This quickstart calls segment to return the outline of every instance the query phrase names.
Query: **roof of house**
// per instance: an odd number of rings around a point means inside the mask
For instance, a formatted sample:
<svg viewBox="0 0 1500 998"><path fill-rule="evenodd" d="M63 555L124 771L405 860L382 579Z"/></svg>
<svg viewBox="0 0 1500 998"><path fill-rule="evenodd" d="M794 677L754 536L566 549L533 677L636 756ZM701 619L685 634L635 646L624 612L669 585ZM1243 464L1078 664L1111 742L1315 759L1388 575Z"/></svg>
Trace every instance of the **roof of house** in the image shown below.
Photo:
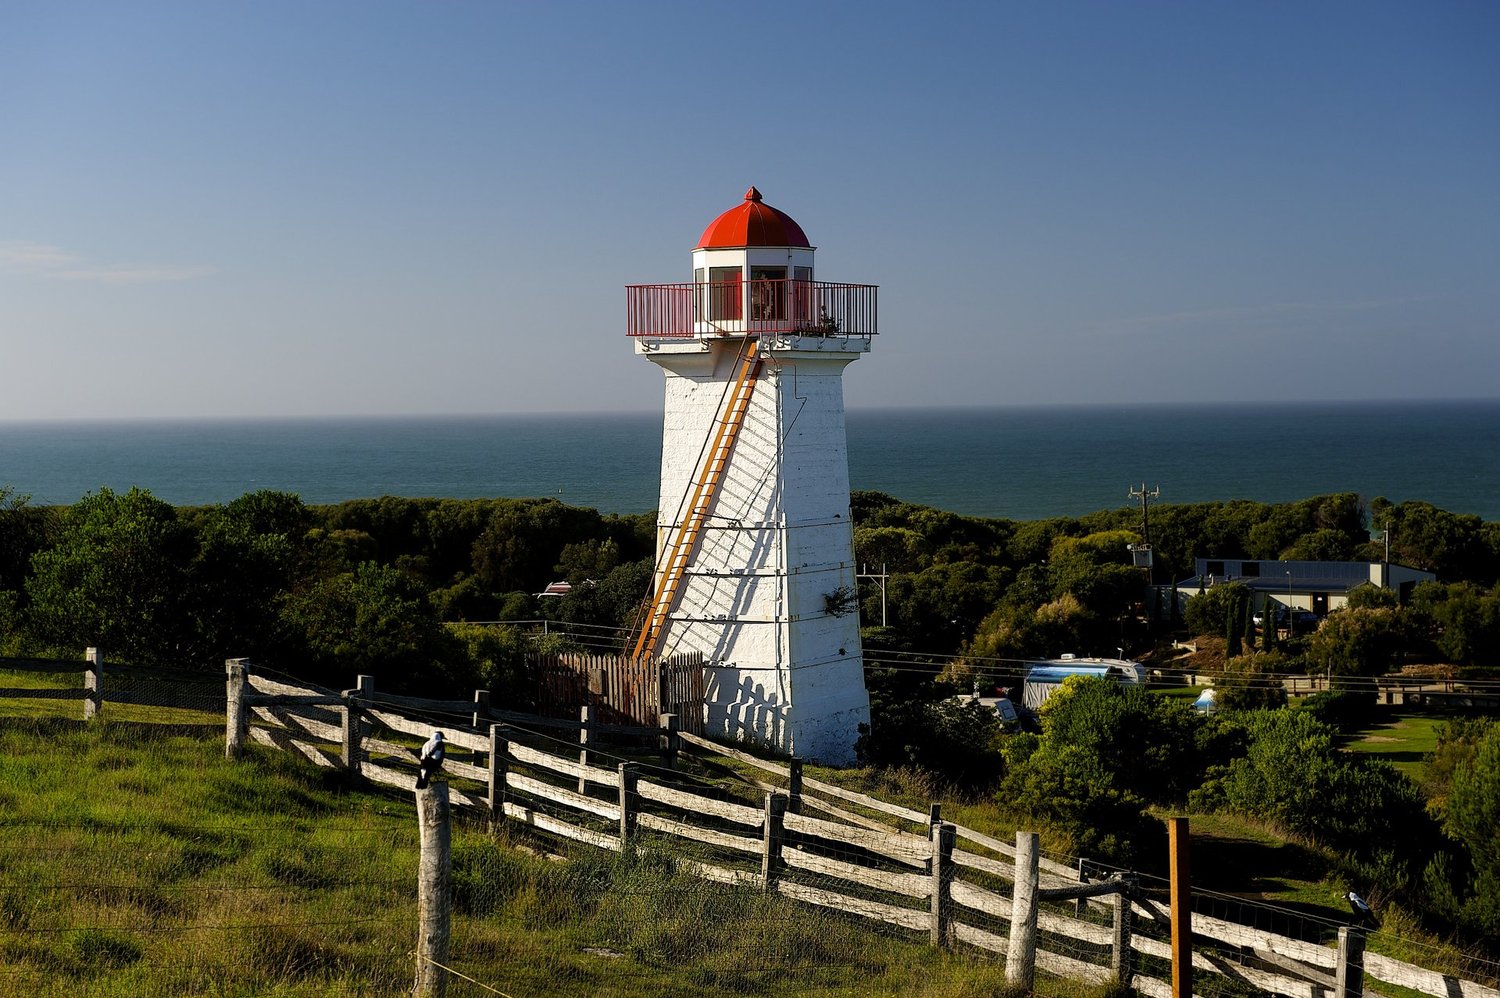
<svg viewBox="0 0 1500 998"><path fill-rule="evenodd" d="M1287 592L1289 587L1295 592L1348 592L1362 585L1373 584L1373 570L1380 562L1324 561L1235 558L1195 558L1197 574L1177 583L1179 588L1194 587L1208 583L1236 582L1258 592ZM1430 578L1436 578L1434 574L1391 563L1395 567ZM1220 572L1208 572L1210 563L1224 566ZM1256 574L1245 574L1244 567L1254 565Z"/></svg>

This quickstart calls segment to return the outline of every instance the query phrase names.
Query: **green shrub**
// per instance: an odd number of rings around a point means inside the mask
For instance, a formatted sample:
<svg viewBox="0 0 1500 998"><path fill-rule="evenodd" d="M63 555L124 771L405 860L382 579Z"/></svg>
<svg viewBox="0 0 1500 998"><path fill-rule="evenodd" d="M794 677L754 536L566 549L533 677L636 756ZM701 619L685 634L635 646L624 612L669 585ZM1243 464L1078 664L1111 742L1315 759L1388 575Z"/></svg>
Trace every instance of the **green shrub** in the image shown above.
<svg viewBox="0 0 1500 998"><path fill-rule="evenodd" d="M1188 599L1185 614L1185 623L1192 634L1226 634L1230 625L1231 615L1238 612L1250 592L1240 582L1219 583Z"/></svg>
<svg viewBox="0 0 1500 998"><path fill-rule="evenodd" d="M1341 732L1349 732L1365 725L1373 716L1377 700L1375 689L1372 685L1369 689L1333 689L1312 694L1302 700L1298 708L1321 723Z"/></svg>
<svg viewBox="0 0 1500 998"><path fill-rule="evenodd" d="M1216 702L1221 709L1235 710L1279 708L1287 704L1287 693L1274 673L1285 670L1286 658L1278 653L1263 653L1259 655L1230 658L1225 665L1225 672L1214 680Z"/></svg>
<svg viewBox="0 0 1500 998"><path fill-rule="evenodd" d="M871 683L871 724L861 726L856 748L859 759L866 764L895 767L914 766L935 774L960 789L976 789L992 786L1002 775L1002 758L997 744L1002 732L994 709L966 697L949 696L935 702L918 698L940 687L925 682L925 690L914 690L898 676L894 683L877 679Z"/></svg>
<svg viewBox="0 0 1500 998"><path fill-rule="evenodd" d="M1190 796L1190 805L1198 810L1231 812L1272 821L1289 832L1342 852L1367 871L1381 870L1388 875L1387 886L1393 893L1412 884L1431 856L1437 838L1435 825L1425 812L1423 799L1415 784L1386 763L1338 751L1335 731L1307 710L1277 710L1243 714L1249 740L1246 755L1211 771L1203 785Z"/></svg>

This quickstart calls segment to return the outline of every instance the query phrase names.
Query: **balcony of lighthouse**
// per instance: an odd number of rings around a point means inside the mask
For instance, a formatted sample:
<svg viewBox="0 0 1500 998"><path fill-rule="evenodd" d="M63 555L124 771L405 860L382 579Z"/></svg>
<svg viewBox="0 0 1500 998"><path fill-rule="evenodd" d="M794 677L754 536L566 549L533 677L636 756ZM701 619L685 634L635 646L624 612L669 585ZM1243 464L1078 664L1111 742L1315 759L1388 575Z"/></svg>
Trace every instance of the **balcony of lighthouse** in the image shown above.
<svg viewBox="0 0 1500 998"><path fill-rule="evenodd" d="M750 336L759 336L763 346L771 349L830 350L841 352L866 352L878 326L877 286L780 279L627 286L627 334L647 351L681 343Z"/></svg>

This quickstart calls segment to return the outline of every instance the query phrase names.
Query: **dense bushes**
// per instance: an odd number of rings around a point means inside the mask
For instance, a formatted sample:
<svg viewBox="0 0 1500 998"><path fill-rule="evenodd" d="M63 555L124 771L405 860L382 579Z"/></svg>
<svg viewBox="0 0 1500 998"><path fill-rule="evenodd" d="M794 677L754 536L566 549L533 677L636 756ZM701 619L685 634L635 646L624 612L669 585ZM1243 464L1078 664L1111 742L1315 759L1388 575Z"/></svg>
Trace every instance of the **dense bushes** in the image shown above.
<svg viewBox="0 0 1500 998"><path fill-rule="evenodd" d="M1258 655L1248 655L1231 658L1225 663L1224 672L1215 679L1214 686L1216 704L1220 709L1235 710L1277 708L1287 705L1287 692L1277 673L1286 671L1286 656L1278 652L1266 652Z"/></svg>
<svg viewBox="0 0 1500 998"><path fill-rule="evenodd" d="M1455 764L1443 814L1443 830L1458 847L1456 859L1441 859L1428 869L1427 884L1440 910L1468 932L1493 939L1500 934L1500 815L1500 724L1491 723L1471 729L1470 750Z"/></svg>
<svg viewBox="0 0 1500 998"><path fill-rule="evenodd" d="M962 792L992 786L1001 776L1000 727L994 710L957 693L956 689L926 682L920 674L873 670L866 679L871 701L872 724L863 726L855 749L862 763L895 767L915 766L936 774Z"/></svg>
<svg viewBox="0 0 1500 998"><path fill-rule="evenodd" d="M1350 687L1336 688L1318 692L1305 697L1298 706L1299 710L1309 715L1323 725L1340 732L1349 732L1369 722L1373 715L1376 703L1376 692L1373 684L1365 688Z"/></svg>
<svg viewBox="0 0 1500 998"><path fill-rule="evenodd" d="M285 492L256 492L219 506L178 509L137 488L122 494L103 489L60 511L33 511L7 490L0 490L0 639L9 653L52 653L74 658L86 644L102 647L114 662L218 669L227 657L244 657L335 683L347 683L355 673L372 673L385 688L464 689L485 677L507 682L515 663L465 636L459 641L442 626L444 621L515 619L550 615L573 622L613 627L629 624L648 589L654 531L650 517L604 516L549 500L456 500L381 498L312 509ZM569 597L542 602L530 596L561 575L576 584Z"/></svg>
<svg viewBox="0 0 1500 998"><path fill-rule="evenodd" d="M1193 808L1208 811L1226 811L1270 820L1289 832L1348 854L1366 876L1382 880L1390 892L1413 885L1431 853L1436 831L1415 785L1387 764L1336 751L1336 731L1305 710L1275 710L1240 715L1247 735L1246 754L1210 771L1202 785L1189 796Z"/></svg>
<svg viewBox="0 0 1500 998"><path fill-rule="evenodd" d="M1119 684L1110 680L1077 677L1066 680L1040 711L1041 735L1012 738L1006 745L1006 774L999 798L1004 807L1046 822L1072 836L1080 852L1126 863L1137 862L1155 852L1161 836L1161 825L1144 813L1148 804L1180 801L1194 785L1197 719L1186 704L1154 696L1139 686Z"/></svg>

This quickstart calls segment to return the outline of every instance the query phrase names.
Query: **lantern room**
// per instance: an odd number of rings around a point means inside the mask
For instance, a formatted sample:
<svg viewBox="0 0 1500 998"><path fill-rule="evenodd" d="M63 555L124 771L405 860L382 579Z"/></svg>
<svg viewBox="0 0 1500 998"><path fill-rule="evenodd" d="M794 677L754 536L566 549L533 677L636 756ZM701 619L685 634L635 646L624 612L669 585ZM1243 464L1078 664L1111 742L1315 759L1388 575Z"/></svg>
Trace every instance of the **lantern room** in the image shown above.
<svg viewBox="0 0 1500 998"><path fill-rule="evenodd" d="M752 185L741 204L721 214L706 229L693 253L694 285L704 288L698 320L699 332L733 329L743 324L745 329L786 321L791 313L807 319L803 291L813 283L813 250L800 226L784 213L764 203L760 192Z"/></svg>
<svg viewBox="0 0 1500 998"><path fill-rule="evenodd" d="M770 334L785 337L871 336L876 330L876 290L875 286L825 283L814 280L814 248L798 223L787 214L765 203L760 192L752 185L740 204L722 213L707 226L692 253L693 281L689 284L627 286L628 336L654 338L700 338Z"/></svg>

